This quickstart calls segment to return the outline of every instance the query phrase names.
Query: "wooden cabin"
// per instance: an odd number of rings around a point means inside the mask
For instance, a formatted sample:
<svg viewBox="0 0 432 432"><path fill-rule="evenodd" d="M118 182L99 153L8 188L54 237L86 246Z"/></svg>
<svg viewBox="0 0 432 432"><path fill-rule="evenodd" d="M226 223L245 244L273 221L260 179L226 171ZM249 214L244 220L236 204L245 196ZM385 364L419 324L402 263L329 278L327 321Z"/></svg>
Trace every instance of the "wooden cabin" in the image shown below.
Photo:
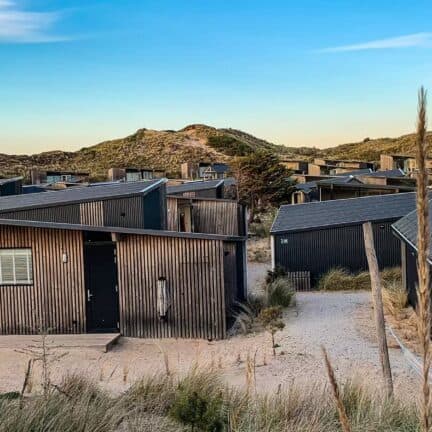
<svg viewBox="0 0 432 432"><path fill-rule="evenodd" d="M41 327L57 333L118 332L128 337L160 338L164 337L218 339L226 337L236 302L246 298L245 241L240 237L159 231L133 228L94 226L82 224L0 219L0 334L36 334Z"/></svg>
<svg viewBox="0 0 432 432"><path fill-rule="evenodd" d="M110 168L108 172L108 181L124 181L129 182L136 181L157 179L165 177L165 171L153 169L149 168Z"/></svg>
<svg viewBox="0 0 432 432"><path fill-rule="evenodd" d="M56 191L20 195L1 198L0 203L0 218L41 221L49 222L104 226L150 229L166 229L166 195L165 179L127 183L105 184L91 187L85 186Z"/></svg>
<svg viewBox="0 0 432 432"><path fill-rule="evenodd" d="M402 284L407 291L409 303L416 308L417 304L417 291L418 279L417 266L418 254L417 241L418 219L417 211L413 209L413 211L394 223L392 227L395 235L400 240L401 252ZM431 218L432 205L429 200L429 214ZM430 268L432 265L432 256L430 255L428 260Z"/></svg>
<svg viewBox="0 0 432 432"><path fill-rule="evenodd" d="M185 232L193 232L237 236L247 236L246 210L244 206L235 201L231 200L204 198L189 198L181 196L168 195L167 200L167 229L172 231Z"/></svg>
<svg viewBox="0 0 432 432"><path fill-rule="evenodd" d="M415 209L415 193L396 194L356 198L282 206L279 210L271 229L272 261L273 267L281 267L290 272L309 272L312 284L316 284L321 276L332 268L339 267L345 268L352 272L367 270L368 268L364 247L362 224L366 222L372 222L375 238L375 246L380 268L398 266L401 262L399 241L393 236L391 225L399 219Z"/></svg>
<svg viewBox="0 0 432 432"><path fill-rule="evenodd" d="M22 183L23 177L14 177L16 178L0 179L0 197L14 195L18 195L22 193Z"/></svg>
<svg viewBox="0 0 432 432"><path fill-rule="evenodd" d="M65 183L73 184L78 183L85 183L89 181L90 174L89 173L69 171L59 171L51 170L45 171L34 168L30 172L31 183L34 185L44 184Z"/></svg>

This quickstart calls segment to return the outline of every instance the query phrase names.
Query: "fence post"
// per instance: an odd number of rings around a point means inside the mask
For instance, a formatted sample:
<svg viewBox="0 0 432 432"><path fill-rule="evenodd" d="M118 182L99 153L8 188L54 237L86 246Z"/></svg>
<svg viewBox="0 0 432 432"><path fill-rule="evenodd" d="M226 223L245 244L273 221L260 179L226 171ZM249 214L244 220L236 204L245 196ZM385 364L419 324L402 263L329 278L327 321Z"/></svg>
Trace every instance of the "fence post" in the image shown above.
<svg viewBox="0 0 432 432"><path fill-rule="evenodd" d="M385 383L387 394L389 397L393 397L393 386L391 369L386 336L382 297L381 282L374 243L372 224L369 222L363 224L363 230L366 254L369 267L374 306L375 318L381 365Z"/></svg>

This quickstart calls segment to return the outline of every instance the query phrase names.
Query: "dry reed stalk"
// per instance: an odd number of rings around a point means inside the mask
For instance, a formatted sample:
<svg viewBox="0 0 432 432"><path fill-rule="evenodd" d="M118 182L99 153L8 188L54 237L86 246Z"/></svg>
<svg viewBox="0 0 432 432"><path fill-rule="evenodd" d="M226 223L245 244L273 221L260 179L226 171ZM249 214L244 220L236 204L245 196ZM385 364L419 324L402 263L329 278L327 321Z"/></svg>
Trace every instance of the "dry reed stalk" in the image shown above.
<svg viewBox="0 0 432 432"><path fill-rule="evenodd" d="M429 265L428 263L430 230L429 225L429 208L427 196L428 174L426 167L427 150L426 133L426 106L427 100L425 88L421 87L418 94L418 110L416 149L417 177L417 211L418 219L417 223L418 227L417 236L418 260L418 286L417 290L418 296L419 322L419 326L418 330L423 364L422 375L422 388L421 421L422 431L429 432L431 424L430 417L430 399L429 374L431 363L430 345L431 329L430 293L429 288Z"/></svg>
<svg viewBox="0 0 432 432"><path fill-rule="evenodd" d="M322 346L322 350L325 362L327 372L330 383L332 390L333 395L336 405L341 425L343 432L351 432L351 428L341 396L339 390L336 378L329 358L326 349Z"/></svg>

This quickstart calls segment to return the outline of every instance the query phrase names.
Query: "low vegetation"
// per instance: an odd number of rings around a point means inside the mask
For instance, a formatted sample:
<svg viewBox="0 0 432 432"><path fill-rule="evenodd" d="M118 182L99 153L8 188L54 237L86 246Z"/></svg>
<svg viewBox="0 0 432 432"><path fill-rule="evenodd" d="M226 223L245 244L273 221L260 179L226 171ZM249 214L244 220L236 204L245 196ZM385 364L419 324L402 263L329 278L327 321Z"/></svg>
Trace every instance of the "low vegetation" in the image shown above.
<svg viewBox="0 0 432 432"><path fill-rule="evenodd" d="M335 268L330 270L322 276L318 282L318 289L325 291L337 291L348 290L352 291L357 290L371 290L370 276L368 272L351 273L349 270L342 268ZM400 284L401 278L401 272L400 268L388 268L381 271L381 276L384 286L388 286Z"/></svg>
<svg viewBox="0 0 432 432"><path fill-rule="evenodd" d="M248 392L227 387L216 373L211 371L205 373L194 370L188 375L180 379L164 376L158 376L137 382L126 392L114 397L101 390L93 383L81 377L72 376L45 398L41 396L26 397L22 405L18 400L0 400L0 432L30 431L35 432L55 431L118 432L159 431L191 431L216 432L220 431L253 432L257 431L332 432L340 430L335 407L328 390L324 388L299 388L294 386L266 396L257 396L254 391ZM354 431L413 432L419 430L415 407L409 404L404 405L396 400L387 400L369 392L354 383L349 382L341 386L341 396Z"/></svg>
<svg viewBox="0 0 432 432"><path fill-rule="evenodd" d="M263 287L263 293L260 295L250 295L247 302L238 304L236 315L236 321L233 328L233 332L239 332L246 334L266 328L265 319L262 318L269 314L269 309L277 309L281 315L283 310L295 304L295 291L290 280L286 277L286 273L281 269L277 269L274 271L268 271L265 283Z"/></svg>

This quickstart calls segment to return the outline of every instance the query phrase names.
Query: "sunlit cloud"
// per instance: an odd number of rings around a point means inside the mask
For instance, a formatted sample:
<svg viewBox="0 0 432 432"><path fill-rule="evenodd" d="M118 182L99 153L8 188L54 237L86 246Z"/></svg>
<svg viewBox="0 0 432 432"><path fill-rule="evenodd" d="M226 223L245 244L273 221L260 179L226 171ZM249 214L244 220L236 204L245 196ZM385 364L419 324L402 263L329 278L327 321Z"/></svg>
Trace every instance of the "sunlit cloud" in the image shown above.
<svg viewBox="0 0 432 432"><path fill-rule="evenodd" d="M53 26L61 19L61 12L39 12L27 11L20 8L15 1L9 0L0 0L0 43L43 43L60 41L70 39L67 37L57 35L52 32Z"/></svg>
<svg viewBox="0 0 432 432"><path fill-rule="evenodd" d="M432 46L432 33L426 32L389 38L348 45L325 48L318 51L323 52L340 52L359 51L368 50L391 49L413 47L428 47Z"/></svg>

